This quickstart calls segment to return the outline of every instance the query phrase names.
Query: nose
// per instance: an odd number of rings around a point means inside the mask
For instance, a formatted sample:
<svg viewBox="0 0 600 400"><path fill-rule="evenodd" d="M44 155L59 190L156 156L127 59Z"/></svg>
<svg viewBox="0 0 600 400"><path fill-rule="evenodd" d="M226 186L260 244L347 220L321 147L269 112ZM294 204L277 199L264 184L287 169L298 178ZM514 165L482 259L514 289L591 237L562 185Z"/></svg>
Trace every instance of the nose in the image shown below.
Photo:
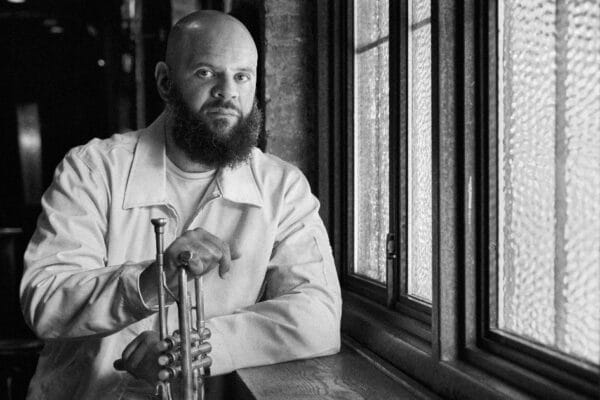
<svg viewBox="0 0 600 400"><path fill-rule="evenodd" d="M224 100L229 100L234 99L238 97L238 93L237 88L232 78L226 77L221 77L212 90L212 96Z"/></svg>

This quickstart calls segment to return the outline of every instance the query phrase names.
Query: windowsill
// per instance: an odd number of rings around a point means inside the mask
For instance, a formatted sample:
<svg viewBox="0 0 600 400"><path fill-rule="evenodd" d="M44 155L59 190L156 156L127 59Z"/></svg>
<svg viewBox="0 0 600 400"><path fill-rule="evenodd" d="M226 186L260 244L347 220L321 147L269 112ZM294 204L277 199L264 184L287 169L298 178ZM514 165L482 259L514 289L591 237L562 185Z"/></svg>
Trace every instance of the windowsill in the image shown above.
<svg viewBox="0 0 600 400"><path fill-rule="evenodd" d="M363 399L439 399L433 390L451 398L480 399L532 399L532 393L528 394L495 375L468 362L477 355L483 363L494 364L498 362L492 355L469 352L468 360L445 361L432 358L431 348L426 349L427 344L391 323L381 322L379 314L373 311L371 304L361 304L350 296L346 296L344 306L342 350L336 355L239 370L225 376L209 377L207 384L207 399L266 400L286 398ZM545 385L551 388L552 396L542 396L546 398L583 398L530 374L521 383L525 385Z"/></svg>
<svg viewBox="0 0 600 400"><path fill-rule="evenodd" d="M409 380L416 377L431 390L451 398L486 399L531 399L532 395L525 392L502 379L462 360L450 361L440 360L433 356L432 344L427 344L394 323L393 313L382 319L380 313L391 313L388 309L346 291L344 298L344 306L342 322L342 332L367 349L373 358L378 358L376 363L400 367L401 371L394 373ZM551 398L581 398L572 394L560 397L561 388L555 387L554 393L560 394ZM546 386L552 386L552 382L545 380ZM524 386L532 382L520 381ZM489 356L485 362L493 362Z"/></svg>
<svg viewBox="0 0 600 400"><path fill-rule="evenodd" d="M344 399L367 398L371 400L406 399L438 399L432 393L412 382L383 371L381 366L359 353L361 349L356 349L351 341L344 341L341 352L336 355L239 370L233 374L234 384L234 398L244 400L267 400L287 398Z"/></svg>

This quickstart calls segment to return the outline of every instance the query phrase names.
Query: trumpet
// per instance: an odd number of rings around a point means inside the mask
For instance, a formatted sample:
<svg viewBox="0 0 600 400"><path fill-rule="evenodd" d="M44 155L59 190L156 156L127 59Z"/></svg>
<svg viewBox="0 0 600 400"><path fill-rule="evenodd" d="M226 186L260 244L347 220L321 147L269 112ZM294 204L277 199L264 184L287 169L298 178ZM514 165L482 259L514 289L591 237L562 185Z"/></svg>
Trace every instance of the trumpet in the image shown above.
<svg viewBox="0 0 600 400"><path fill-rule="evenodd" d="M166 218L156 218L151 220L153 225L156 239L156 262L158 273L157 279L158 295L159 333L163 352L159 357L157 361L161 368L158 377L155 395L162 400L172 400L171 384L179 384L179 391L182 400L205 400L205 389L204 380L210 373L211 358L206 355L211 349L211 345L206 341L210 336L210 332L205 326L203 286L203 276L193 278L194 284L195 308L191 303L191 297L188 291L188 278L187 267L193 255L190 251L185 251L179 254L178 283L179 292L177 297L167 287L164 271L164 228L166 224ZM166 297L167 293L176 301L178 308L179 329L168 337L166 318ZM117 370L124 370L122 360L117 360L114 365ZM196 321L195 330L192 326L192 313L195 309Z"/></svg>
<svg viewBox="0 0 600 400"><path fill-rule="evenodd" d="M166 344L166 352L160 356L158 362L163 368L159 373L157 391L160 396L170 400L171 395L169 386L172 380L180 378L180 386L183 400L205 400L204 376L209 374L209 370L212 360L206 354L210 349L210 344L204 341L211 336L205 326L203 285L203 277L194 277L194 287L196 306L192 307L187 284L187 267L192 256L189 251L185 251L178 255L180 265L178 272L178 278L179 294L177 303L178 307L179 329L174 335L167 337L165 298L165 292L169 292L172 297L174 297L167 287L164 272L164 243L163 239L166 222L165 218L151 219L155 231L157 252L156 261L158 268L159 325L161 341ZM196 317L196 330L192 329L191 322L191 312L195 307Z"/></svg>

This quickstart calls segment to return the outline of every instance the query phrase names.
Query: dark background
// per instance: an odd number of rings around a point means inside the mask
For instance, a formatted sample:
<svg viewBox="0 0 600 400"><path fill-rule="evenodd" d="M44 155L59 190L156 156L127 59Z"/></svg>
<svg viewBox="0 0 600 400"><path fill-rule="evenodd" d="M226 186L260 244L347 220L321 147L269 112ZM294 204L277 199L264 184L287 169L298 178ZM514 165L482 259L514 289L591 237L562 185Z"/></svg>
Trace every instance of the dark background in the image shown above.
<svg viewBox="0 0 600 400"><path fill-rule="evenodd" d="M254 36L259 52L257 97L265 115L265 124L260 141L260 148L294 163L303 170L316 193L318 192L316 104L316 3L273 0L256 1L124 0L0 0L0 180L3 186L0 197L0 264L4 275L0 285L0 399L24 399L28 382L34 370L41 344L23 322L18 299L18 287L22 269L22 257L41 209L40 197L51 181L57 165L68 150L95 137L101 138L146 126L161 113L163 105L155 90L154 69L156 62L163 58L167 37L171 24L182 16L196 9L216 9L229 12L244 22ZM38 125L32 156L22 145L27 136L19 126L18 112L25 106L38 111L33 113Z"/></svg>

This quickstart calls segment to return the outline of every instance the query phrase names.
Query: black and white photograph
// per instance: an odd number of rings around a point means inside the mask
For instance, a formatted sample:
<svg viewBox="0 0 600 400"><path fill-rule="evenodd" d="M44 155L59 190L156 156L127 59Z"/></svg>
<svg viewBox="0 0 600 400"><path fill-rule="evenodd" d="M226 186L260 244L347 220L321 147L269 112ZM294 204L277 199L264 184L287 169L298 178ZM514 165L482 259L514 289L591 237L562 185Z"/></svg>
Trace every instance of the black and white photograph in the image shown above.
<svg viewBox="0 0 600 400"><path fill-rule="evenodd" d="M0 0L0 400L463 400L600 400L600 0Z"/></svg>

